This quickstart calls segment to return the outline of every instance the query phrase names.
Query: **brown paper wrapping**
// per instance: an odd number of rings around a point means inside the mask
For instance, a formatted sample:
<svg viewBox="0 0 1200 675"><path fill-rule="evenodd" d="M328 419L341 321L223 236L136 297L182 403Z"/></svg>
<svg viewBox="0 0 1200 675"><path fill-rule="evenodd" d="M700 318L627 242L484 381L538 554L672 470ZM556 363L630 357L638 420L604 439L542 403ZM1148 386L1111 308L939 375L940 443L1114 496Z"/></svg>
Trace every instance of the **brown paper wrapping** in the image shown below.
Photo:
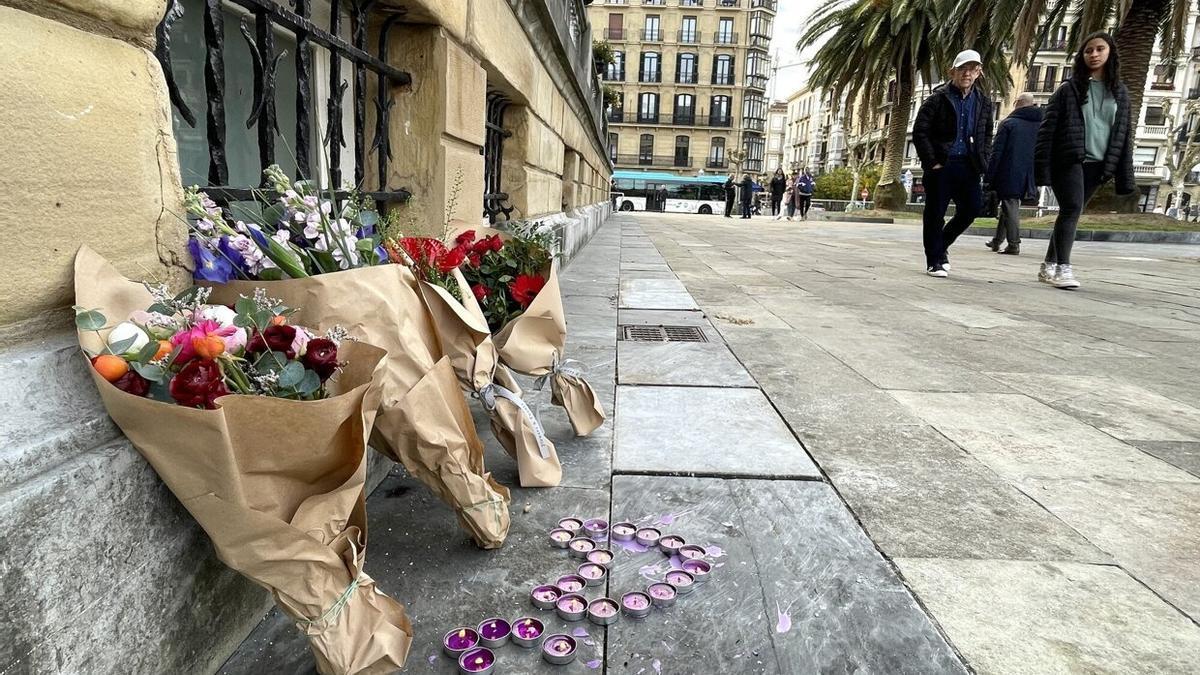
<svg viewBox="0 0 1200 675"><path fill-rule="evenodd" d="M545 273L546 284L523 313L510 321L493 335L493 340L499 352L502 363L515 371L539 378L539 382L549 379L553 403L564 408L576 434L585 437L605 421L605 414L594 390L584 377L581 370L571 366L565 361L566 322L557 275L558 266L555 261ZM472 229L480 236L499 235L505 239L511 238L510 234L491 228L477 227L456 221L451 224L453 234Z"/></svg>
<svg viewBox="0 0 1200 675"><path fill-rule="evenodd" d="M517 461L519 480L522 487L556 487L561 481L562 471L554 444L545 435L533 412L526 404L513 401L504 394L508 393L520 399L522 391L506 367L500 363L486 320L461 272L455 269L454 274L462 301L457 300L444 288L425 282L420 283L421 293L441 339L443 350L450 359L459 380L466 389L479 395L489 416L493 433L509 455Z"/></svg>
<svg viewBox="0 0 1200 675"><path fill-rule="evenodd" d="M298 310L293 322L322 330L338 325L347 329L350 335L387 350L381 384L382 398L371 444L406 467L409 473L430 487L442 500L454 508L461 525L483 549L499 548L506 539L510 523L508 490L493 480L484 467L483 447L449 358L444 356L434 327L421 299L415 277L402 265L388 264L302 278L268 282L236 281L214 287L210 302L231 305L242 295L252 296L255 288L264 288L269 295Z"/></svg>
<svg viewBox="0 0 1200 675"><path fill-rule="evenodd" d="M365 507L366 445L378 407L384 350L364 343L345 342L340 354L348 364L330 383L331 398L308 402L240 395L221 396L216 411L187 408L127 394L114 387L89 368L108 413L210 537L221 561L272 592L279 607L308 638L319 672L327 674L391 673L403 666L412 640L412 627L401 604L379 591L364 570L367 534ZM111 322L119 321L153 302L142 285L125 279L100 256L84 246L76 257L76 298L79 305L100 310ZM96 342L95 333L81 333L81 342Z"/></svg>

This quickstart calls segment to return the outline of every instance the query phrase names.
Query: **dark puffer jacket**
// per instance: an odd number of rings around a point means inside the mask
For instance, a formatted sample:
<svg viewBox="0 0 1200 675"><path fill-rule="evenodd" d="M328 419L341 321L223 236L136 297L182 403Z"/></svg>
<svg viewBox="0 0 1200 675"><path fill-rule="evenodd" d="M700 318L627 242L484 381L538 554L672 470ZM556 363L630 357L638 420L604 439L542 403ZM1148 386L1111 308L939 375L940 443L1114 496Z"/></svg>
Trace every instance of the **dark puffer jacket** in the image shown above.
<svg viewBox="0 0 1200 675"><path fill-rule="evenodd" d="M1085 156L1085 131L1082 107L1087 102L1087 91L1080 92L1072 80L1060 85L1047 104L1043 121L1038 131L1035 152L1035 178L1038 185L1051 185L1051 175L1073 164L1083 163ZM1103 181L1115 179L1115 189L1118 194L1128 194L1135 191L1132 158L1132 138L1130 132L1130 102L1127 88L1121 83L1116 94L1117 109L1103 163Z"/></svg>
<svg viewBox="0 0 1200 675"><path fill-rule="evenodd" d="M999 126L994 143L989 167L985 180L1000 198L1025 198L1034 196L1036 189L1033 173L1033 156L1037 134L1043 115L1041 108L1031 105L1013 110Z"/></svg>
<svg viewBox="0 0 1200 675"><path fill-rule="evenodd" d="M948 159L949 151L957 136L957 113L950 96L959 96L958 90L951 83L945 83L935 88L929 97L920 106L913 127L913 143L924 170L929 171L936 165L945 165ZM968 158L977 172L983 174L987 169L991 151L993 131L993 102L978 89L974 87L972 94L976 98L974 130L968 141Z"/></svg>

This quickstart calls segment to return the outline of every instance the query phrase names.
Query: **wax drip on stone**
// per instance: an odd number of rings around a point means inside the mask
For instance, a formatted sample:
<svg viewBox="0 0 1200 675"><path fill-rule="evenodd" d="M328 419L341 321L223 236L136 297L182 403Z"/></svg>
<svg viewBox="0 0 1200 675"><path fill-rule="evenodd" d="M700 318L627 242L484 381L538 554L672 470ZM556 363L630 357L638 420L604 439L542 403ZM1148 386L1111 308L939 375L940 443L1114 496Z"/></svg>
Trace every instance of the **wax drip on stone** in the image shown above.
<svg viewBox="0 0 1200 675"><path fill-rule="evenodd" d="M576 627L572 633L574 637L584 638L589 637L589 633L586 629L581 627Z"/></svg>
<svg viewBox="0 0 1200 675"><path fill-rule="evenodd" d="M651 665L655 672L661 675L661 662L659 659L655 659Z"/></svg>
<svg viewBox="0 0 1200 675"><path fill-rule="evenodd" d="M633 540L627 541L616 541L620 546L626 550L635 553L642 553L647 552L649 548Z"/></svg>
<svg viewBox="0 0 1200 675"><path fill-rule="evenodd" d="M792 622L789 613L782 610L777 600L777 607L778 621L775 629L778 634L786 633L791 630Z"/></svg>
<svg viewBox="0 0 1200 675"><path fill-rule="evenodd" d="M434 653L429 655L428 659L427 659L429 664L432 664L436 662L439 657L438 653Z"/></svg>
<svg viewBox="0 0 1200 675"><path fill-rule="evenodd" d="M595 669L599 668L602 663L601 659L594 659L589 661L585 665L590 669Z"/></svg>
<svg viewBox="0 0 1200 675"><path fill-rule="evenodd" d="M673 554L669 559L669 569L682 569L682 561L677 554Z"/></svg>
<svg viewBox="0 0 1200 675"><path fill-rule="evenodd" d="M725 556L725 551L721 547L713 545L704 547L707 555L713 558L719 558Z"/></svg>

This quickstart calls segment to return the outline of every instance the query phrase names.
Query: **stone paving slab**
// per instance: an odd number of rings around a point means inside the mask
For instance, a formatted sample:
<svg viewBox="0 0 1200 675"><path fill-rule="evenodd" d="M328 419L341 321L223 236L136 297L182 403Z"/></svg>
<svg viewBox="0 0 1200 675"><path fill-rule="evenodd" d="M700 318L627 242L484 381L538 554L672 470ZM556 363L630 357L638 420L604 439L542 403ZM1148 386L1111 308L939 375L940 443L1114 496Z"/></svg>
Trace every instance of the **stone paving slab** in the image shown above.
<svg viewBox="0 0 1200 675"><path fill-rule="evenodd" d="M758 389L734 389L703 387L622 386L617 387L616 430L613 469L617 472L647 472L733 476L795 477L820 477L819 471L763 394Z"/></svg>
<svg viewBox="0 0 1200 675"><path fill-rule="evenodd" d="M900 559L896 562L905 578L973 668L979 673L1024 673L1052 675L1073 673L1105 673L1186 674L1195 672L1196 654L1200 654L1200 628L1117 567L1068 563L926 559Z"/></svg>
<svg viewBox="0 0 1200 675"><path fill-rule="evenodd" d="M684 342L660 343L644 343L624 341L618 343L618 382L623 385L634 384L727 387L757 387L755 382L723 342L696 343Z"/></svg>
<svg viewBox="0 0 1200 675"><path fill-rule="evenodd" d="M694 326L709 330L714 330L706 315L702 312L697 310L650 310L620 309L618 315L618 325L671 325Z"/></svg>
<svg viewBox="0 0 1200 675"><path fill-rule="evenodd" d="M1200 442L1162 441L1153 441L1131 440L1130 443L1142 450L1200 478Z"/></svg>
<svg viewBox="0 0 1200 675"><path fill-rule="evenodd" d="M674 279L631 279L623 278L620 285L620 309L660 309L693 310L699 308L682 283Z"/></svg>

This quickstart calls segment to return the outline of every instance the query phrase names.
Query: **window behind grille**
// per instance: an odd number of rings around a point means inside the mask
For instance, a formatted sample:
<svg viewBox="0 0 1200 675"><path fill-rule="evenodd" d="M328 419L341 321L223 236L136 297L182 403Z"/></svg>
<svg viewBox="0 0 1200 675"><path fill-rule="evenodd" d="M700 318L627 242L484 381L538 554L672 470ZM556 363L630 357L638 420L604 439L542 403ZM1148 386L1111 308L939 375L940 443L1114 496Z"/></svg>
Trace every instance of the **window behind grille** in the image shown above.
<svg viewBox="0 0 1200 675"><path fill-rule="evenodd" d="M510 103L509 99L499 92L492 91L488 93L485 123L484 168L484 214L491 223L510 218L514 207L506 204L509 197L502 187L503 146L505 141L512 133L504 128L504 114Z"/></svg>

